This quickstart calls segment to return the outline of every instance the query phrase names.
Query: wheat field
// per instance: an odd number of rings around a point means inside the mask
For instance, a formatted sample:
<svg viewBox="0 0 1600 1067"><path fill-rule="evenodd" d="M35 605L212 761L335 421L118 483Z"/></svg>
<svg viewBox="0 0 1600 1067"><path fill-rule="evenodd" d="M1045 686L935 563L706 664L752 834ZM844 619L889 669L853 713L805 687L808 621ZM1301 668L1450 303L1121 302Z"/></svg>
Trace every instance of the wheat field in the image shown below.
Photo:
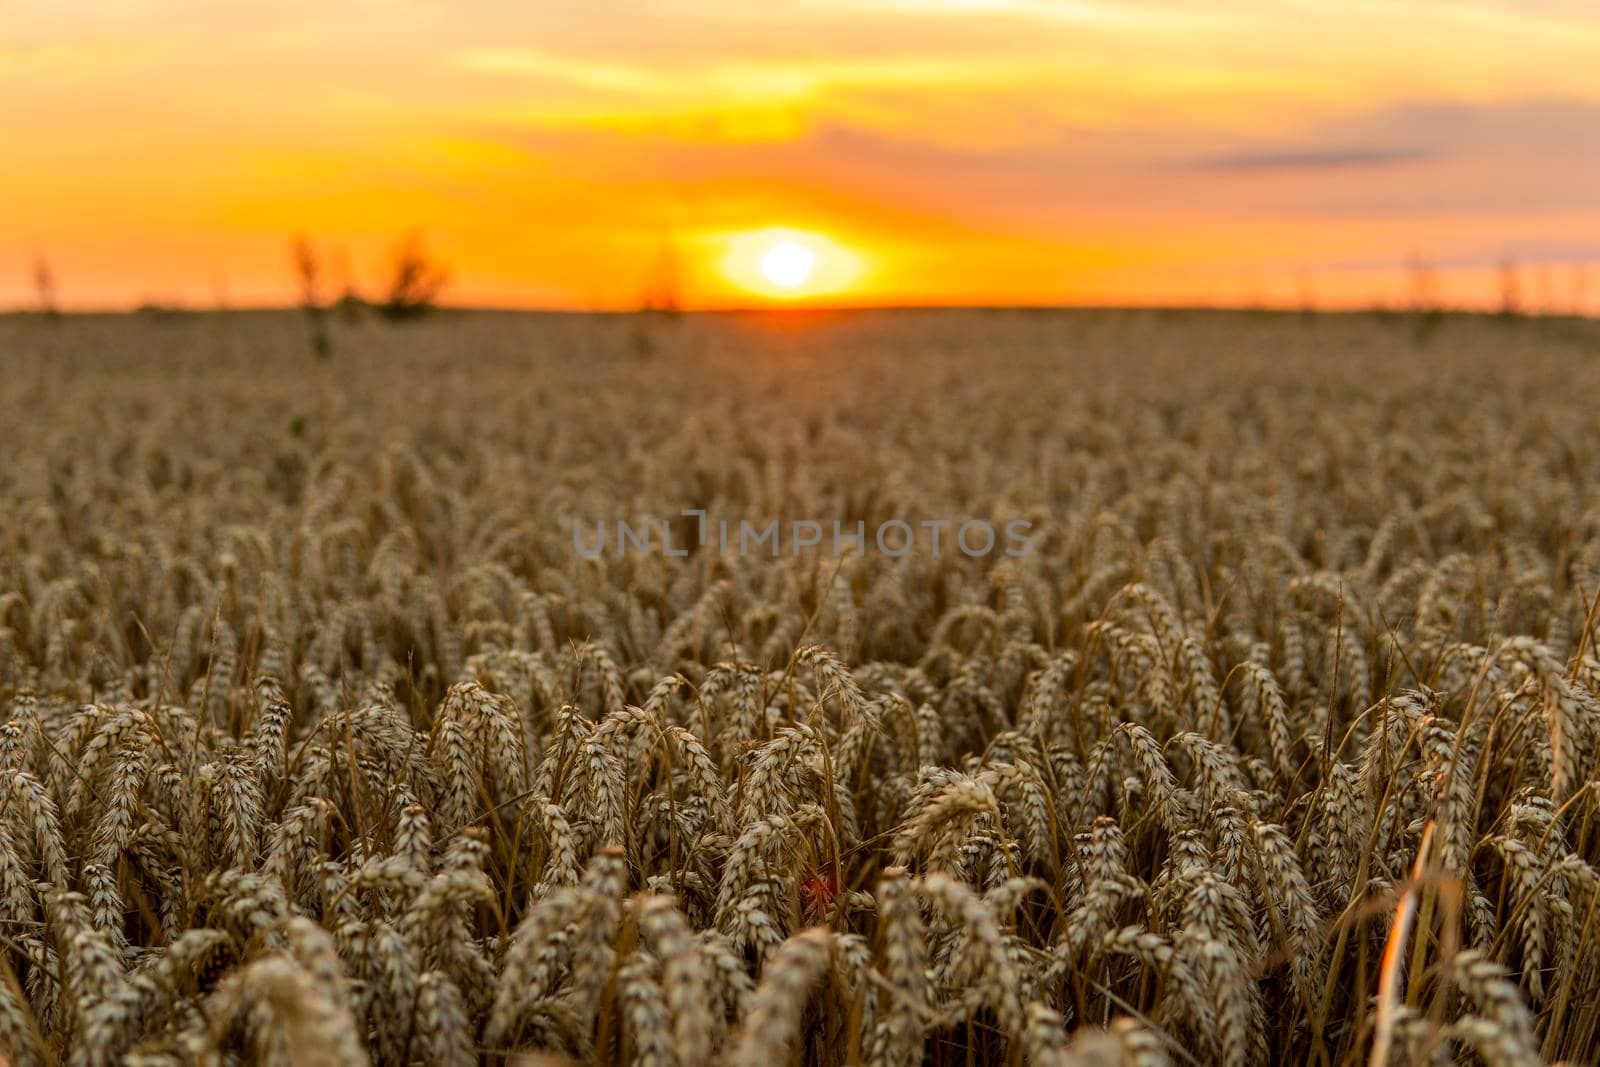
<svg viewBox="0 0 1600 1067"><path fill-rule="evenodd" d="M1009 1065L1523 1064L1600 1062L1600 433L1600 327L1576 322L1143 311L947 312L681 318L444 313L413 323L337 322L331 360L314 360L299 316L271 314L0 318L0 418L9 429L0 476L0 1065L628 1063L642 1067ZM1027 523L1027 553L809 548L738 552L693 542L687 508L729 521ZM578 551L573 528L668 520L686 553Z"/></svg>

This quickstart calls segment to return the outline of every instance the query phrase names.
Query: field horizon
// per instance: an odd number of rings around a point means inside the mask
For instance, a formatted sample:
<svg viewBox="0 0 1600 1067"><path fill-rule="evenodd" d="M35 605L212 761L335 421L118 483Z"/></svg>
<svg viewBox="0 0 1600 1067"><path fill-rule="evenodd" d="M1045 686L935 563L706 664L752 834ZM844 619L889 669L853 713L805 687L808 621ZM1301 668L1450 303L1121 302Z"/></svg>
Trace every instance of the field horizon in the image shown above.
<svg viewBox="0 0 1600 1067"><path fill-rule="evenodd" d="M791 304L755 301L743 304L686 308L616 307L581 308L552 306L453 303L445 299L430 308L428 314L466 314L558 316L652 316L663 318L706 316L762 316L803 318L830 314L911 313L1133 313L1328 316L1443 316L1499 320L1540 319L1590 321L1600 318L1600 312L1530 308L1511 311L1492 307L1437 305L1414 306L1400 299L1390 303L1356 304L1345 306L1297 306L1292 304L1210 303L813 303ZM71 307L42 312L30 307L0 308L0 318L41 319L85 317L147 316L153 314L210 315L305 314L305 308L291 303L273 303L257 305L215 306L204 304L148 304L135 306ZM364 306L357 316L378 316L376 307Z"/></svg>

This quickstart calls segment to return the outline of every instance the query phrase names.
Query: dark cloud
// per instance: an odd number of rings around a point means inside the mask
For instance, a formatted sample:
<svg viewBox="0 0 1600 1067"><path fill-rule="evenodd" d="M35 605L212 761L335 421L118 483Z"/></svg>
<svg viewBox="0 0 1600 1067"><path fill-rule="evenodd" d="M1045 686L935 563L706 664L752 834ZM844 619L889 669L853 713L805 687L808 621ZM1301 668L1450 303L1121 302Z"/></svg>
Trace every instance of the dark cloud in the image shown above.
<svg viewBox="0 0 1600 1067"><path fill-rule="evenodd" d="M1385 147L1330 147L1309 149L1234 152L1183 159L1169 166L1182 170L1221 172L1249 172L1333 170L1392 166L1434 160L1442 154L1438 149L1424 147L1399 148Z"/></svg>
<svg viewBox="0 0 1600 1067"><path fill-rule="evenodd" d="M1309 130L1287 143L1241 142L1186 156L1153 159L1151 169L1236 174L1382 169L1420 163L1482 167L1497 160L1517 159L1521 167L1555 169L1591 168L1600 158L1600 102L1560 97L1534 97L1492 101L1403 100Z"/></svg>

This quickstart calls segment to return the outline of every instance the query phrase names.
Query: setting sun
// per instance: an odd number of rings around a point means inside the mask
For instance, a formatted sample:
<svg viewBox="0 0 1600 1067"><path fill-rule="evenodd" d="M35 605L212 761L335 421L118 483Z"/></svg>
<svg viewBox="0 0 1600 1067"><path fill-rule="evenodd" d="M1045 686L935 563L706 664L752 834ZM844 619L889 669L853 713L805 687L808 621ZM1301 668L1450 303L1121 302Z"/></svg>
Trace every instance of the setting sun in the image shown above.
<svg viewBox="0 0 1600 1067"><path fill-rule="evenodd" d="M793 289L805 283L810 277L815 266L816 256L812 251L793 241L785 240L772 246L763 256L761 262L761 271L764 277L774 284L786 289Z"/></svg>
<svg viewBox="0 0 1600 1067"><path fill-rule="evenodd" d="M774 227L757 231L735 233L728 236L721 270L727 279L743 291L774 299L789 300L846 294L854 288L862 273L859 256L835 241L818 233L788 228Z"/></svg>

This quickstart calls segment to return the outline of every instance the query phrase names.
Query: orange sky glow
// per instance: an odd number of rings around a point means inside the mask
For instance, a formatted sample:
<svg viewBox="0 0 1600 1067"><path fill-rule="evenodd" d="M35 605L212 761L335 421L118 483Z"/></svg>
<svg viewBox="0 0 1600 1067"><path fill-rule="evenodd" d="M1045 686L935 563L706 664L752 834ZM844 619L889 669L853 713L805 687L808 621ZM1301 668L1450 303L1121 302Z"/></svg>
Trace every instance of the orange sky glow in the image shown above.
<svg viewBox="0 0 1600 1067"><path fill-rule="evenodd" d="M282 304L295 298L289 235L307 234L339 283L374 290L388 249L413 229L451 273L448 303L593 309L635 307L664 280L687 307L795 304L1403 303L1421 280L1448 302L1487 307L1500 300L1501 262L1515 261L1521 298L1535 309L1600 311L1600 9L1590 0L858 0L495 2L384 0L180 3L169 0L10 0L0 25L0 309L34 302L34 263L47 261L64 307ZM789 266L761 267L776 243Z"/></svg>

